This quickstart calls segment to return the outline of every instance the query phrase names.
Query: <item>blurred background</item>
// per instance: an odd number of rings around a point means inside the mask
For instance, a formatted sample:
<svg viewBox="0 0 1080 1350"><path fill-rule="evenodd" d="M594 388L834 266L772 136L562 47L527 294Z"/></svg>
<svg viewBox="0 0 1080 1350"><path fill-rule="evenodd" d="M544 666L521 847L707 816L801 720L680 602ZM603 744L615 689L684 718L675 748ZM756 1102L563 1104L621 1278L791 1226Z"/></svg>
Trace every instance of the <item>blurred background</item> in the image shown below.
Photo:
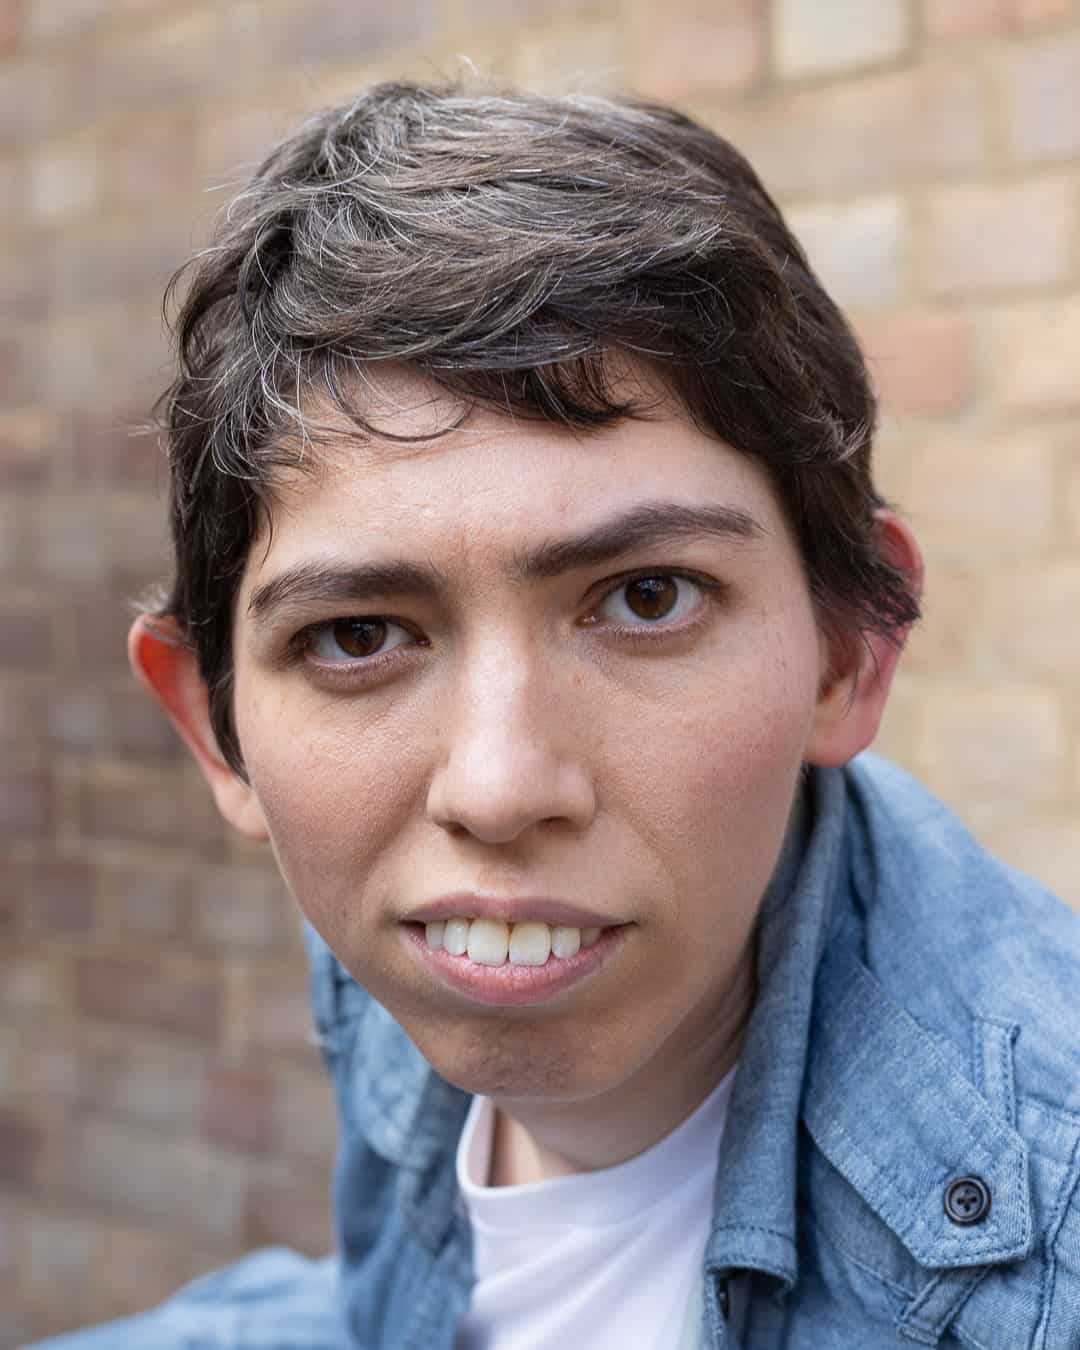
<svg viewBox="0 0 1080 1350"><path fill-rule="evenodd" d="M162 458L151 438L130 434L167 379L159 300L172 269L205 240L210 221L266 147L302 114L381 77L489 72L541 89L636 90L690 110L749 154L864 340L884 401L879 478L921 534L929 559L927 617L906 658L879 747L921 775L994 849L1080 906L1080 0L320 0L0 0L0 1240L0 1350L37 1335L140 1308L254 1245L283 1241L314 1253L329 1249L327 1187L335 1134L327 1087L311 1044L297 924L266 857L228 836L166 724L128 676L123 648L132 597L165 572Z"/></svg>

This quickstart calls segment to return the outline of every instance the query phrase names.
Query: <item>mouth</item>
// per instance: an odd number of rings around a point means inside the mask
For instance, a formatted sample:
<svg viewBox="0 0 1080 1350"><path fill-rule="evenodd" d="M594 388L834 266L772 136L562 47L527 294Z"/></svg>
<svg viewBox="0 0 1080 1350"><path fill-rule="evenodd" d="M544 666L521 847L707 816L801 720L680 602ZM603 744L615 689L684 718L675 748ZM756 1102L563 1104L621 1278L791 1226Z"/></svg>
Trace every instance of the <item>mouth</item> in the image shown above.
<svg viewBox="0 0 1080 1350"><path fill-rule="evenodd" d="M438 981L471 1000L495 1006L526 1006L552 999L601 969L615 955L622 942L625 924L581 928L570 925L551 925L534 919L510 923L495 919L458 915L446 920L403 924L415 954Z"/></svg>
<svg viewBox="0 0 1080 1350"><path fill-rule="evenodd" d="M424 926L424 941L431 951L445 950L450 956L466 957L473 963L489 967L499 967L507 963L518 966L537 967L545 965L550 959L570 960L583 948L588 949L598 941L602 930L600 926L551 925L543 921L529 920L510 923L496 919L464 916L455 916L445 921L428 922Z"/></svg>

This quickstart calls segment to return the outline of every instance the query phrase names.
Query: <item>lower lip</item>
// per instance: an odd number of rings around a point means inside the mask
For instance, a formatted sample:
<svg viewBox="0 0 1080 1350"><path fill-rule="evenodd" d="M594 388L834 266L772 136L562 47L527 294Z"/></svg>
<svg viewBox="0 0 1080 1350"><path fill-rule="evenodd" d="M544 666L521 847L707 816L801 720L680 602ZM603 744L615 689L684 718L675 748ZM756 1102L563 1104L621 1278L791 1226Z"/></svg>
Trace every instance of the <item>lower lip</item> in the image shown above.
<svg viewBox="0 0 1080 1350"><path fill-rule="evenodd" d="M515 1007L541 1004L556 998L595 974L613 958L622 942L622 925L603 929L597 941L570 958L550 957L543 966L524 966L506 963L500 966L487 966L474 962L466 956L453 956L444 949L434 950L427 945L423 926L410 924L405 929L407 938L427 969L445 985L475 1002L497 1007Z"/></svg>

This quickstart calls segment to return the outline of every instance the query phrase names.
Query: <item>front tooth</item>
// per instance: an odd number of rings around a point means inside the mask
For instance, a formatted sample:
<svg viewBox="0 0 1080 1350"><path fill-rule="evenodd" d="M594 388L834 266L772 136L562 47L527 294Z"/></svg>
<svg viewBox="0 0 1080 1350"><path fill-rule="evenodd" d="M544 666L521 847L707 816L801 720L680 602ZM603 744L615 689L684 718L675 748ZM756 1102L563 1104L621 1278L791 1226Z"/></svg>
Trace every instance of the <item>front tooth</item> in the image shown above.
<svg viewBox="0 0 1080 1350"><path fill-rule="evenodd" d="M490 966L500 966L506 962L509 948L509 926L504 922L486 919L474 919L468 929L467 949L469 957L474 962Z"/></svg>
<svg viewBox="0 0 1080 1350"><path fill-rule="evenodd" d="M469 918L455 917L446 922L443 938L443 944L446 951L450 954L456 956L463 956L467 950L471 924Z"/></svg>
<svg viewBox="0 0 1080 1350"><path fill-rule="evenodd" d="M560 959L567 959L576 955L580 949L582 941L582 932L580 928L567 926L557 926L552 930L551 947L553 954Z"/></svg>
<svg viewBox="0 0 1080 1350"><path fill-rule="evenodd" d="M552 949L552 935L550 927L546 923L538 922L515 923L510 933L509 948L509 959L512 964L530 966L541 966L546 963Z"/></svg>
<svg viewBox="0 0 1080 1350"><path fill-rule="evenodd" d="M581 935L581 946L584 948L589 948L597 942L600 936L601 929L597 927L582 928Z"/></svg>
<svg viewBox="0 0 1080 1350"><path fill-rule="evenodd" d="M427 946L433 950L443 949L444 944L444 934L447 926L445 922L427 922L425 932Z"/></svg>

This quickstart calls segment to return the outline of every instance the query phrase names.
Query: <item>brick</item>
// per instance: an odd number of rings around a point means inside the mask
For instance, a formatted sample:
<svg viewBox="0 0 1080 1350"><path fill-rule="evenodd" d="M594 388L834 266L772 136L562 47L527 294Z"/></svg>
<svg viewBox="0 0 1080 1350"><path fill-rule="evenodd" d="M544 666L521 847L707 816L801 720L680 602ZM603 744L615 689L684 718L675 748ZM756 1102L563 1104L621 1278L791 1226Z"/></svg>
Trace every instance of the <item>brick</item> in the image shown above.
<svg viewBox="0 0 1080 1350"><path fill-rule="evenodd" d="M248 1153L264 1153L270 1149L274 1136L274 1109L275 1087L273 1079L264 1072L236 1068L216 1067L206 1073L203 1084L202 1109L202 1132L212 1142Z"/></svg>
<svg viewBox="0 0 1080 1350"><path fill-rule="evenodd" d="M1080 408L1080 295L1060 299L1053 298L999 312L990 326L993 352L992 387L997 403L1010 412Z"/></svg>
<svg viewBox="0 0 1080 1350"><path fill-rule="evenodd" d="M232 190L251 176L271 145L284 136L289 128L288 122L282 115L280 107L270 102L261 101L256 104L234 107L207 109L195 133L195 155L199 177L211 187L230 186ZM224 198L219 192L218 204L223 204Z"/></svg>
<svg viewBox="0 0 1080 1350"><path fill-rule="evenodd" d="M85 675L102 673L123 676L131 674L127 659L127 637L134 615L131 605L132 596L113 587L93 586L84 588L72 585L68 591L66 602L61 607L61 641L63 658Z"/></svg>
<svg viewBox="0 0 1080 1350"><path fill-rule="evenodd" d="M713 127L747 155L771 191L783 197L827 196L833 193L895 191L905 184L926 179L950 179L956 172L976 169L986 160L987 130L983 93L976 73L967 65L941 62L815 88L779 90L770 97L731 103L710 119Z"/></svg>
<svg viewBox="0 0 1080 1350"><path fill-rule="evenodd" d="M1032 43L1018 44L1003 51L999 57L998 72L1004 92L1008 148L1017 160L1038 161L1075 156L1080 150L1080 32L1070 35L1054 35Z"/></svg>
<svg viewBox="0 0 1080 1350"><path fill-rule="evenodd" d="M4 218L0 223L0 231L13 235L22 228L25 217L25 160L19 155L0 155L0 200L5 203ZM3 8L0 0L0 44L3 39ZM8 264L14 263L14 250L7 250L12 255Z"/></svg>
<svg viewBox="0 0 1080 1350"><path fill-rule="evenodd" d="M24 1112L16 1108L0 1107L0 1184L27 1185L35 1173L45 1144L39 1125Z"/></svg>
<svg viewBox="0 0 1080 1350"><path fill-rule="evenodd" d="M81 408L72 416L70 428L63 438L64 453L78 481L106 485L120 483L133 490L152 491L160 504L157 514L162 523L165 518L164 496L168 480L167 460L155 434L142 428L133 419L126 422L120 417L111 418L94 408ZM161 347L162 378L153 380L154 392L164 385L164 349Z"/></svg>
<svg viewBox="0 0 1080 1350"><path fill-rule="evenodd" d="M18 1070L20 1087L25 1099L41 1103L57 1103L68 1107L89 1102L103 1062L102 1057L79 1033L77 1028L60 1024L53 1026L37 1024L24 1029L20 1037Z"/></svg>
<svg viewBox="0 0 1080 1350"><path fill-rule="evenodd" d="M210 852L219 852L224 825L217 813L209 788L186 767L145 761L137 765L97 765L82 783L82 814L85 831L94 836L191 847Z"/></svg>
<svg viewBox="0 0 1080 1350"><path fill-rule="evenodd" d="M1080 444L1072 452L1066 462L1065 497L1064 503L1069 530L1073 539L1080 542Z"/></svg>
<svg viewBox="0 0 1080 1350"><path fill-rule="evenodd" d="M958 412L970 402L974 387L973 324L968 316L957 312L902 310L889 313L858 315L855 324L886 415L899 416Z"/></svg>
<svg viewBox="0 0 1080 1350"><path fill-rule="evenodd" d="M917 449L912 455L906 514L936 558L963 564L973 558L1014 557L1043 547L1051 531L1055 515L1055 458L1053 445L1035 433L1017 433L1009 437L980 436L965 440L941 437Z"/></svg>
<svg viewBox="0 0 1080 1350"><path fill-rule="evenodd" d="M23 533L22 524L24 512L20 509L20 505L12 497L0 498L0 575L6 574L10 576L17 574L19 558L23 550L21 539ZM6 661L6 650L4 656Z"/></svg>
<svg viewBox="0 0 1080 1350"><path fill-rule="evenodd" d="M132 416L146 416L148 405L164 385L164 342L160 332L160 319L152 324L139 318L128 301L120 299L78 310L76 314L47 323L38 334L33 350L23 348L18 381L29 397L65 416L77 415L92 407L121 423ZM52 274L53 291L62 286L65 269L78 273L76 263L57 265ZM163 266L155 281L142 280L159 297L169 272ZM100 281L79 276L77 289L92 291L100 288ZM71 300L55 296L48 304L68 305ZM121 296L128 290L128 282L120 281L116 295Z"/></svg>
<svg viewBox="0 0 1080 1350"><path fill-rule="evenodd" d="M192 100L204 100L227 93L226 72L232 64L237 91L253 78L256 66L263 71L273 67L263 47L260 62L245 61L226 21L225 7L172 8L173 12L154 23L119 33L108 42L97 44L86 52L75 91L76 99L91 120ZM258 33L249 33L250 47L257 45Z"/></svg>
<svg viewBox="0 0 1080 1350"><path fill-rule="evenodd" d="M26 35L30 41L48 41L89 35L102 25L108 14L108 0L26 0L27 5L26 22Z"/></svg>
<svg viewBox="0 0 1080 1350"><path fill-rule="evenodd" d="M188 896L188 877L186 871L150 867L146 862L129 865L110 865L99 868L98 875L99 908L105 923L122 932L155 936L178 937L187 926Z"/></svg>
<svg viewBox="0 0 1080 1350"><path fill-rule="evenodd" d="M68 751L87 752L100 746L103 740L104 730L100 690L79 688L72 690L57 690L49 703L49 732L51 743Z"/></svg>
<svg viewBox="0 0 1080 1350"><path fill-rule="evenodd" d="M29 752L38 749L47 737L47 719L48 689L36 674L28 681L14 682L9 679L0 684L0 749L10 756L17 751Z"/></svg>
<svg viewBox="0 0 1080 1350"><path fill-rule="evenodd" d="M53 445L56 430L54 420L47 414L36 409L12 409L0 410L0 483L6 486L19 484L36 485L44 482L48 469L48 455Z"/></svg>
<svg viewBox="0 0 1080 1350"><path fill-rule="evenodd" d="M964 184L934 191L927 200L926 261L928 289L934 294L946 296L997 291L1063 282L1072 272L1073 238L1078 228L1078 196L1070 180L1058 177L1001 184Z"/></svg>
<svg viewBox="0 0 1080 1350"><path fill-rule="evenodd" d="M105 696L104 719L107 745L126 755L178 756L182 748L180 739L160 707L132 683L127 689L109 691Z"/></svg>
<svg viewBox="0 0 1080 1350"><path fill-rule="evenodd" d="M997 668L1010 674L1044 676L1080 689L1080 560L1021 564L986 575L981 640L985 655L994 661Z"/></svg>
<svg viewBox="0 0 1080 1350"><path fill-rule="evenodd" d="M63 126L72 105L70 101L72 66L64 60L21 60L4 64L0 69L0 146L20 151Z"/></svg>
<svg viewBox="0 0 1080 1350"><path fill-rule="evenodd" d="M89 1273L93 1241L93 1226L80 1216L38 1211L27 1214L24 1229L26 1290L33 1299L55 1299L58 1290L63 1289L65 1298L77 1304L84 1294Z"/></svg>
<svg viewBox="0 0 1080 1350"><path fill-rule="evenodd" d="M8 944L0 964L0 1007L11 1021L17 1024L24 1019L39 1019L43 1016L62 1017L67 1012L70 1002L62 964L39 951L25 947L20 949Z"/></svg>
<svg viewBox="0 0 1080 1350"><path fill-rule="evenodd" d="M599 18L589 21L582 20L573 26L525 34L519 37L509 73L516 82L536 91L555 93L586 91L603 93L619 87L624 81L624 35L620 26L609 19Z"/></svg>
<svg viewBox="0 0 1080 1350"><path fill-rule="evenodd" d="M252 1015L251 1042L258 1049L272 1051L298 1051L311 1057L313 1028L310 1008L306 972L299 963L293 967L264 969L256 973Z"/></svg>
<svg viewBox="0 0 1080 1350"><path fill-rule="evenodd" d="M1060 790L1067 759L1067 733L1059 701L1047 690L1025 684L992 686L958 683L925 689L916 720L916 757L929 786L953 804L982 803L1003 800L1014 803L1052 800Z"/></svg>
<svg viewBox="0 0 1080 1350"><path fill-rule="evenodd" d="M164 1227L171 1232L188 1232L220 1239L232 1238L240 1232L244 1209L243 1161L216 1154L192 1141L180 1139L105 1120L87 1119L74 1128L73 1187L82 1197L112 1213L144 1220Z"/></svg>
<svg viewBox="0 0 1080 1350"><path fill-rule="evenodd" d="M1011 0L924 0L924 19L926 34L932 39L951 40L990 36L1004 32L1009 24Z"/></svg>
<svg viewBox="0 0 1080 1350"><path fill-rule="evenodd" d="M1023 819L996 832L993 841L994 851L1007 862L1041 881L1075 909L1080 910L1080 828L1073 813L1065 815L1041 816Z"/></svg>
<svg viewBox="0 0 1080 1350"><path fill-rule="evenodd" d="M202 1080L205 1069L204 1050L164 1043L159 1039L152 1043L120 1046L101 1058L88 1092L88 1100L98 1114L150 1128L191 1135L199 1130Z"/></svg>
<svg viewBox="0 0 1080 1350"><path fill-rule="evenodd" d="M47 834L51 827L54 813L53 786L46 770L5 765L0 771L0 836L15 839Z"/></svg>
<svg viewBox="0 0 1080 1350"><path fill-rule="evenodd" d="M108 502L108 516L107 555L110 572L115 576L157 579L165 573L171 559L164 504L150 495L126 492L122 494L113 491Z"/></svg>
<svg viewBox="0 0 1080 1350"><path fill-rule="evenodd" d="M322 1256L333 1249L329 1181L323 1177L305 1177L290 1169L276 1169L271 1178L257 1178L251 1185L245 1213L244 1233L247 1244L254 1246L284 1243L312 1256Z"/></svg>
<svg viewBox="0 0 1080 1350"><path fill-rule="evenodd" d="M835 0L824 6L812 0L775 0L773 27L773 50L776 67L782 76L818 75L896 59L905 54L912 40L907 0L878 0L872 5L860 0Z"/></svg>
<svg viewBox="0 0 1080 1350"><path fill-rule="evenodd" d="M834 300L843 307L876 308L894 301L903 289L906 259L909 245L909 218L905 205L898 196L865 198L842 205L816 204L789 209L787 221L809 257L810 263Z"/></svg>
<svg viewBox="0 0 1080 1350"><path fill-rule="evenodd" d="M109 144L102 170L108 202L118 205L160 213L162 203L174 199L185 215L192 211L199 184L196 166L196 135L194 114L186 109L160 111L154 110L145 118L122 124Z"/></svg>
<svg viewBox="0 0 1080 1350"><path fill-rule="evenodd" d="M646 96L662 100L684 100L691 95L741 93L759 82L763 74L765 61L765 13L761 0L651 0L636 12L634 87Z"/></svg>
<svg viewBox="0 0 1080 1350"><path fill-rule="evenodd" d="M311 1073L283 1070L278 1074L274 1105L275 1136L281 1153L328 1167L336 1155L338 1140L337 1114L330 1079L324 1070Z"/></svg>
<svg viewBox="0 0 1080 1350"><path fill-rule="evenodd" d="M38 1324L28 1309L19 1306L23 1296L20 1289L14 1281L0 1280L0 1344L18 1347L35 1340L50 1332Z"/></svg>
<svg viewBox="0 0 1080 1350"><path fill-rule="evenodd" d="M152 295L157 303L175 269L190 256L196 242L188 213L179 210L156 216L152 226L128 217L119 222L89 225L80 231L74 246L65 238L55 248L52 261L53 303L58 309L107 302L114 305L117 300Z"/></svg>
<svg viewBox="0 0 1080 1350"><path fill-rule="evenodd" d="M1055 23L1070 16L1071 0L1012 0L1012 12L1015 23L1023 29Z"/></svg>
<svg viewBox="0 0 1080 1350"><path fill-rule="evenodd" d="M928 561L926 588L923 603L923 618L910 635L903 658L905 669L911 672L924 672L930 675L964 669L970 663L974 647L980 588L980 576L966 567L937 562L931 557Z"/></svg>
<svg viewBox="0 0 1080 1350"><path fill-rule="evenodd" d="M100 148L84 139L79 142L39 150L29 161L28 186L29 217L36 222L49 225L85 214L94 208L100 197Z"/></svg>
<svg viewBox="0 0 1080 1350"><path fill-rule="evenodd" d="M292 906L278 872L265 869L223 867L207 869L201 875L195 897L195 930L200 938L215 948L258 949L283 945L286 939L285 928Z"/></svg>
<svg viewBox="0 0 1080 1350"><path fill-rule="evenodd" d="M267 63L287 67L339 64L358 59L369 59L380 52L388 52L409 42L430 40L438 34L438 17L434 0L416 0L408 5L342 5L336 0L308 0L303 6L287 6L260 17L256 36L265 51ZM238 30L237 43L243 45L246 34Z"/></svg>
<svg viewBox="0 0 1080 1350"><path fill-rule="evenodd" d="M17 51L22 42L25 23L25 10L26 0L3 0L0 4L0 59L7 59Z"/></svg>
<svg viewBox="0 0 1080 1350"><path fill-rule="evenodd" d="M220 975L212 969L189 970L170 966L157 957L147 955L141 958L109 956L85 956L75 962L75 999L79 1011L86 1015L138 1027L149 1027L210 1042L219 1039L222 1025L223 995Z"/></svg>
<svg viewBox="0 0 1080 1350"><path fill-rule="evenodd" d="M32 671L47 667L53 658L53 629L52 618L45 600L39 596L27 595L0 600L0 649L5 667L13 671Z"/></svg>
<svg viewBox="0 0 1080 1350"><path fill-rule="evenodd" d="M94 887L92 870L87 863L76 859L66 860L52 858L39 860L28 868L22 907L24 925L29 932L66 935L90 932L94 924Z"/></svg>
<svg viewBox="0 0 1080 1350"><path fill-rule="evenodd" d="M97 1220L94 1226L91 1265L89 1320L96 1321L127 1316L159 1303L173 1293L187 1278L187 1245L185 1241L150 1228Z"/></svg>
<svg viewBox="0 0 1080 1350"><path fill-rule="evenodd" d="M104 580L107 566L106 540L115 532L103 501L90 499L84 493L77 496L48 496L39 502L31 535L33 543L31 562L36 571L51 579L88 582Z"/></svg>

